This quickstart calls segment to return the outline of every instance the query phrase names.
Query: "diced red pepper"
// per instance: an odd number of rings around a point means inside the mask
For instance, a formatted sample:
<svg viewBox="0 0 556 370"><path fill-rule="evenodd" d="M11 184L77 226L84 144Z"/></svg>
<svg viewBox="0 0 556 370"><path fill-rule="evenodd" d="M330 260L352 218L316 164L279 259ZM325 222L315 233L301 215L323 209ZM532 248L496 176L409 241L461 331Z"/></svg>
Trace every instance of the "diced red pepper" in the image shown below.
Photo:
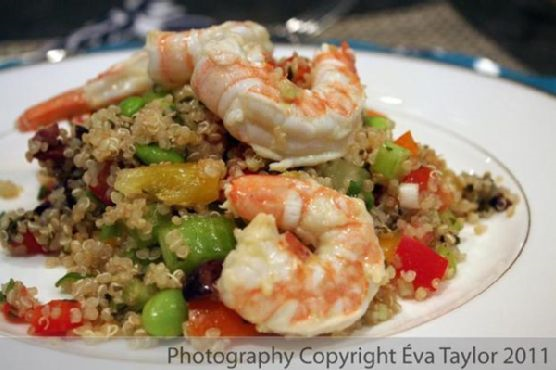
<svg viewBox="0 0 556 370"><path fill-rule="evenodd" d="M103 204L108 206L113 204L110 198L110 194L109 193L110 187L107 182L107 180L110 175L110 171L111 163L105 163L101 168L98 174L97 179L97 185L93 187L94 186L89 187L91 191Z"/></svg>
<svg viewBox="0 0 556 370"><path fill-rule="evenodd" d="M75 308L80 309L80 304L74 300L52 300L45 305L39 306L34 308L31 317L31 328L32 334L43 336L61 336L66 335L69 330L79 327L82 323L82 320L76 322L72 322L71 317L72 317L71 310ZM48 307L49 316L45 317L43 311L44 307Z"/></svg>
<svg viewBox="0 0 556 370"><path fill-rule="evenodd" d="M306 79L306 75L310 74L311 73L311 69L310 65L306 64L298 64L298 68L296 76L294 78L293 82L297 84L299 84L305 81Z"/></svg>
<svg viewBox="0 0 556 370"><path fill-rule="evenodd" d="M26 249L26 255L47 254L43 246L44 245L39 244L36 239L34 235L31 231L26 231L23 235L23 241L20 245L24 245ZM20 244L12 243L12 248L17 248Z"/></svg>
<svg viewBox="0 0 556 370"><path fill-rule="evenodd" d="M414 183L419 185L419 190L424 191L428 188L428 184L432 173L432 168L426 166L422 166L410 172L404 179L403 177L402 183Z"/></svg>
<svg viewBox="0 0 556 370"><path fill-rule="evenodd" d="M6 303L2 303L1 306L1 310L6 321L13 323L22 323L25 321L21 318L16 315L15 310L10 304Z"/></svg>
<svg viewBox="0 0 556 370"><path fill-rule="evenodd" d="M206 331L214 328L219 330L220 336L255 336L260 334L256 330L254 325L244 320L233 310L227 307L222 303L208 296L191 299L188 303L188 307L189 311L187 325L187 333L191 336L205 336Z"/></svg>
<svg viewBox="0 0 556 370"><path fill-rule="evenodd" d="M396 251L399 261L398 271L414 271L416 274L413 285L415 289L422 287L432 290L436 290L432 283L434 279L442 280L448 266L448 260L435 252L432 248L409 237L403 236Z"/></svg>
<svg viewBox="0 0 556 370"><path fill-rule="evenodd" d="M409 150L412 154L412 155L416 155L419 154L419 146L414 140L412 136L411 131L406 131L405 133L398 138L395 142L396 144L405 148Z"/></svg>

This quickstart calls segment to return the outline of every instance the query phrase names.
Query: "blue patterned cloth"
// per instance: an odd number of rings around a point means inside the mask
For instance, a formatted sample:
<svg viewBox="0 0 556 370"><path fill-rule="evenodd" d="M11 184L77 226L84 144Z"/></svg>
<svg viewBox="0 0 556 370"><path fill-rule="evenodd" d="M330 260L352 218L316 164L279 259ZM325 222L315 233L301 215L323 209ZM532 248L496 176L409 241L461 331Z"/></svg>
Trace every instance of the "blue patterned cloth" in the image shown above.
<svg viewBox="0 0 556 370"><path fill-rule="evenodd" d="M122 8L111 9L108 14L99 21L79 28L67 37L47 42L41 49L21 57L8 59L0 60L0 69L45 61L49 50L60 50L65 55L86 52L110 51L141 47L147 31L154 28L173 30L206 27L214 24L214 20L206 16L186 13L185 8L176 4L171 0L125 0ZM473 70L483 75L508 79L551 94L556 95L556 76L540 76L530 75L506 68L487 58L437 50L419 50L391 48L359 40L349 40L351 46L357 50L385 53L391 53L453 65ZM333 43L338 43L338 40L329 40Z"/></svg>

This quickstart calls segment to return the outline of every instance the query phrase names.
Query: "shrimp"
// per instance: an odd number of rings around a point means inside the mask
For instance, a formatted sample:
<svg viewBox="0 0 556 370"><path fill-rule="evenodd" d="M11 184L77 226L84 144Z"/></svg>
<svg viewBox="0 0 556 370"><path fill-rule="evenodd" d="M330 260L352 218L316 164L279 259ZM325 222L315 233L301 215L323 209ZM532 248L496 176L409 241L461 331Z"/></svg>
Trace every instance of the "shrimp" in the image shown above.
<svg viewBox="0 0 556 370"><path fill-rule="evenodd" d="M152 82L147 73L148 55L144 50L135 53L123 62L113 65L107 70L101 73L95 78L88 81L84 86L64 92L27 109L17 120L17 127L22 131L36 130L61 120L84 114L118 101L131 95L143 93L152 87Z"/></svg>
<svg viewBox="0 0 556 370"><path fill-rule="evenodd" d="M224 259L222 275L217 282L217 289L224 304L238 312L240 316L256 325L259 331L291 335L310 336L342 330L361 318L376 292L385 274L384 257L373 228L373 221L361 200L343 195L312 180L302 180L276 175L246 175L232 180L225 188L227 205L235 215L251 221L244 230L236 230L237 247ZM286 232L281 235L278 229ZM313 252L308 245L314 246Z"/></svg>
<svg viewBox="0 0 556 370"><path fill-rule="evenodd" d="M88 81L84 86L62 93L46 101L30 107L18 118L17 125L21 131L33 130L47 126L60 120L87 113L116 102L132 95L140 94L152 88L154 82L168 88L173 88L181 86L188 82L193 71L195 55L203 55L206 43L215 46L215 40L222 39L224 34L228 38L235 37L236 42L246 50L254 49L260 45L263 50L255 54L271 55L272 46L268 34L264 28L252 22L226 22L221 25L199 30L193 30L175 33L155 31L149 33L146 49L136 53L126 60L111 67L96 78Z"/></svg>
<svg viewBox="0 0 556 370"><path fill-rule="evenodd" d="M225 128L238 140L249 144L255 152L263 157L278 161L271 164L271 169L280 170L293 167L314 165L343 156L346 152L354 131L361 123L361 114L364 98L364 92L355 68L353 53L345 43L339 48L325 44L312 60L312 89L302 89L291 82L271 64L265 63L262 55L256 56L257 49L246 50L233 38L227 38L218 42L218 46L206 50L205 55L197 59L191 81L191 85L197 96L211 111L222 118Z"/></svg>
<svg viewBox="0 0 556 370"><path fill-rule="evenodd" d="M159 85L172 89L189 83L195 67L199 59L209 53L213 55L225 55L227 49L231 46L236 48L235 52L242 51L247 51L247 58L253 62L262 62L271 57L273 45L270 40L270 36L265 28L256 23L248 21L243 22L229 21L220 25L198 30L193 30L182 32L172 32L150 31L147 37L146 49L149 54L149 76ZM233 38L234 43L227 42Z"/></svg>

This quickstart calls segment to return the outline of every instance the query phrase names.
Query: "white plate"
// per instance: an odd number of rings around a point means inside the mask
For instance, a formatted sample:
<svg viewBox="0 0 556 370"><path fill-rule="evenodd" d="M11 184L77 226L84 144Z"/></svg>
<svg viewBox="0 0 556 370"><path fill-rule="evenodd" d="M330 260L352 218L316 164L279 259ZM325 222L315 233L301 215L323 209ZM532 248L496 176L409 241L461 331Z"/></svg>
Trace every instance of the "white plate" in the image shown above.
<svg viewBox="0 0 556 370"><path fill-rule="evenodd" d="M486 169L504 177L505 183L517 192L519 187L505 167L520 181L531 207L532 226L527 244L521 256L503 277L483 293L459 307L463 303L490 285L510 264L519 251L528 227L528 212L525 201L520 204L516 217L509 220L498 217L488 223L488 234L475 238L467 231L464 244L469 259L462 264L458 276L443 288L443 292L422 303L405 302L401 317L363 333L378 335L401 330L427 320L446 310L460 307L444 315L401 334L407 336L556 336L556 316L552 313L556 303L556 295L547 282L556 281L556 270L552 268L556 255L551 210L556 205L551 191L556 188L554 135L556 131L556 101L547 95L504 81L486 78L460 69L388 55L358 53L358 71L367 85L368 105L393 117L401 128L411 128L419 141L430 144L444 155L451 167L460 170L482 172ZM67 88L74 87L112 63L125 57L125 52L77 57L58 65L14 69L0 74L0 97L2 104L0 135L0 179L10 178L25 186L26 193L16 201L0 203L0 209L32 205L36 190L33 169L23 161L25 138L11 130L11 125L23 108ZM12 277L38 287L44 300L57 293L52 286L61 272L40 267L40 257L25 260L2 257L0 261L0 282ZM45 366L44 358L78 362L80 357L35 347L36 357L19 358L14 364L31 364L41 357L41 366ZM0 353L23 353L29 346L10 340L1 340ZM113 357L104 348L79 347L83 344L65 345L74 352ZM17 330L0 323L0 331L11 332ZM103 366L96 360L88 359L84 364ZM290 53L291 49L280 46L279 53ZM311 55L312 49L303 47L302 54ZM511 248L510 254L498 248ZM496 274L490 273L489 268L498 269Z"/></svg>

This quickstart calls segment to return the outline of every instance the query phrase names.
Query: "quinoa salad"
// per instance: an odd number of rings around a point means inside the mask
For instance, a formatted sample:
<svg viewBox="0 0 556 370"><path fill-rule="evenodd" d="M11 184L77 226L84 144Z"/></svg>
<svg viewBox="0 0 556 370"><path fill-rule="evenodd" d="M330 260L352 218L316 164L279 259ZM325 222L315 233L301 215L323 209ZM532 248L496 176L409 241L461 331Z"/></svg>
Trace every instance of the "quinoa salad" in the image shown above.
<svg viewBox="0 0 556 370"><path fill-rule="evenodd" d="M355 69L354 55L347 45L326 45L311 59L297 55L275 60L266 30L253 22L228 22L211 28L177 33L152 31L144 49L80 87L27 109L17 124L22 131L36 131L28 143L26 159L40 165L36 208L7 210L0 216L0 240L6 253L20 257L45 254L47 267L64 267L67 271L55 284L64 298L39 303L36 289L16 280L1 282L0 306L6 320L29 327L28 334L42 336L129 337L227 337L269 335L341 335L394 318L400 310L400 299L425 300L456 275L465 258L459 247L462 227L469 223L477 235L488 231L482 221L500 212L511 216L519 199L489 174L455 173L438 153L410 131L398 132L394 121L364 104L364 90ZM13 198L22 190L15 184L1 181L0 194Z"/></svg>

